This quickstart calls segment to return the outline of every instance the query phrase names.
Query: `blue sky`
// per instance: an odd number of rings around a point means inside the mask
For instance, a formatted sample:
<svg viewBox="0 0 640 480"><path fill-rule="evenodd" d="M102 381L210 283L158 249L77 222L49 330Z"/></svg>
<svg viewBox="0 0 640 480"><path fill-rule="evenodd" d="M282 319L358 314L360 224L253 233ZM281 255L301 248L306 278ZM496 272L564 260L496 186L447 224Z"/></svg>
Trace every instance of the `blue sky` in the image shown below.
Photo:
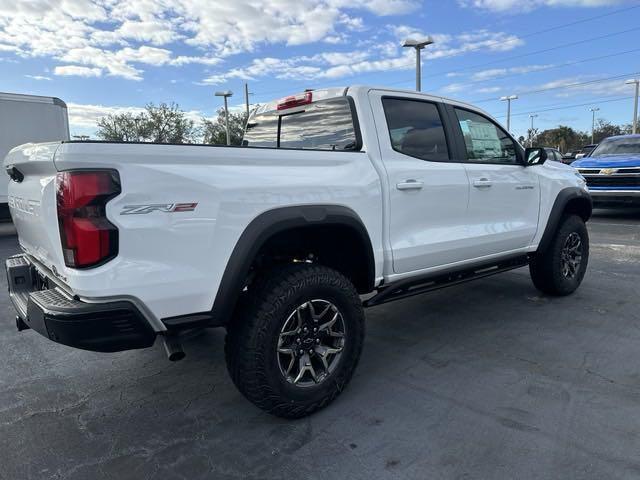
<svg viewBox="0 0 640 480"><path fill-rule="evenodd" d="M640 3L621 0L239 0L31 0L0 0L0 91L58 96L69 104L72 134L93 134L96 119L105 114L144 107L147 102L176 102L194 117L211 116L221 103L212 93L223 88L236 92L232 104L241 104L244 81L249 82L252 102L263 102L313 87L364 84L413 88L415 79L413 53L399 46L404 38L431 35L436 42L423 55L423 90L474 103L503 120L507 106L498 100L501 95L521 94L513 104L512 132L525 135L533 112L538 129L563 124L587 131L591 124L590 106L599 106L598 116L620 124L631 122L633 87L623 84L627 78L640 77Z"/></svg>

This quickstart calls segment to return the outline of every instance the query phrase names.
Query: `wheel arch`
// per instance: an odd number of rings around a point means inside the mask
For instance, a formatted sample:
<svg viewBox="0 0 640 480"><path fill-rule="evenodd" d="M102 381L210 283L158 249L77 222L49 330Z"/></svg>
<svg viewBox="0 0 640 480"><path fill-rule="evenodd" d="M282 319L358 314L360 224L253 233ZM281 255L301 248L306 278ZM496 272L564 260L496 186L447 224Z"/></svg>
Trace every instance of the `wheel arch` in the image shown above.
<svg viewBox="0 0 640 480"><path fill-rule="evenodd" d="M252 266L257 256L268 242L278 236L301 229L322 227L343 229L351 233L363 250L356 255L361 255L365 264L365 269L362 282L355 285L360 293L373 290L375 281L375 260L372 244L367 230L357 213L348 207L337 205L308 205L277 208L264 212L251 221L240 236L227 263L212 308L212 318L216 324L225 324L231 318Z"/></svg>
<svg viewBox="0 0 640 480"><path fill-rule="evenodd" d="M578 187L569 187L560 191L555 200L549 216L545 230L538 247L537 252L545 251L551 242L556 231L563 217L568 214L574 214L580 216L586 223L592 215L593 204L592 200L588 193Z"/></svg>

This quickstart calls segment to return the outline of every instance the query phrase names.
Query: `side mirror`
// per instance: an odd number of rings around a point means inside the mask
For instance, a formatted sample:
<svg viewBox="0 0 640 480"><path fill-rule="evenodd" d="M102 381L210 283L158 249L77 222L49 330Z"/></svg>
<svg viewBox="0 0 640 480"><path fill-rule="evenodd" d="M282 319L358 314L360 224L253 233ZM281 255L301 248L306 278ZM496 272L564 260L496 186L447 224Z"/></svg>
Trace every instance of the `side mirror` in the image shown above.
<svg viewBox="0 0 640 480"><path fill-rule="evenodd" d="M544 148L527 148L525 151L525 166L529 166L540 165L546 162L548 158L548 154Z"/></svg>

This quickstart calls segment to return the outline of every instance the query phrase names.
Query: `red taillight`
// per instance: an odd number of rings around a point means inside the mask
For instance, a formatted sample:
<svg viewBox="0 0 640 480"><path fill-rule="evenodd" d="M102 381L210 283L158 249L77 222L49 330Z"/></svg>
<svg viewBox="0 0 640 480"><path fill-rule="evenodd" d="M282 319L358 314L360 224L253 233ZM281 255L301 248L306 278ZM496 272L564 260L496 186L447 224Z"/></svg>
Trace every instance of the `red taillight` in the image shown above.
<svg viewBox="0 0 640 480"><path fill-rule="evenodd" d="M313 103L312 102L313 95L310 91L300 95L290 96L285 98L280 101L277 105L277 110L283 110Z"/></svg>
<svg viewBox="0 0 640 480"><path fill-rule="evenodd" d="M106 219L106 203L121 192L118 172L109 170L88 170L86 171L66 171L57 174L57 202L58 220L64 257L65 265L74 268L85 268L101 264L117 255L118 247L118 229Z"/></svg>

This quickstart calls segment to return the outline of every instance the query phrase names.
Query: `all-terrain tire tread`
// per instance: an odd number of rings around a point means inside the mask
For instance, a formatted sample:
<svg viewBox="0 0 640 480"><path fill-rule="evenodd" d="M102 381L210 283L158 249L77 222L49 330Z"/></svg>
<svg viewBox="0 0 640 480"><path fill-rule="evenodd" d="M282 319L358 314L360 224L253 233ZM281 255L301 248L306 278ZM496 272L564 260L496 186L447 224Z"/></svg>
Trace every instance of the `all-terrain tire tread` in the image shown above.
<svg viewBox="0 0 640 480"><path fill-rule="evenodd" d="M251 287L251 294L247 295L228 328L225 343L225 354L228 370L232 380L241 393L258 407L274 415L287 418L298 418L306 416L324 407L334 400L347 385L359 360L364 337L364 314L355 320L362 323L362 328L355 329L356 337L351 339L355 348L349 365L341 376L326 381L333 381L333 385L328 394L319 400L310 403L287 401L272 389L266 375L262 350L258 347L267 344L271 341L267 332L270 322L281 320L273 318L276 313L297 290L309 285L329 285L340 289L356 310L362 312L362 304L354 287L349 280L337 271L320 265L302 264L294 264L272 270L259 278Z"/></svg>

